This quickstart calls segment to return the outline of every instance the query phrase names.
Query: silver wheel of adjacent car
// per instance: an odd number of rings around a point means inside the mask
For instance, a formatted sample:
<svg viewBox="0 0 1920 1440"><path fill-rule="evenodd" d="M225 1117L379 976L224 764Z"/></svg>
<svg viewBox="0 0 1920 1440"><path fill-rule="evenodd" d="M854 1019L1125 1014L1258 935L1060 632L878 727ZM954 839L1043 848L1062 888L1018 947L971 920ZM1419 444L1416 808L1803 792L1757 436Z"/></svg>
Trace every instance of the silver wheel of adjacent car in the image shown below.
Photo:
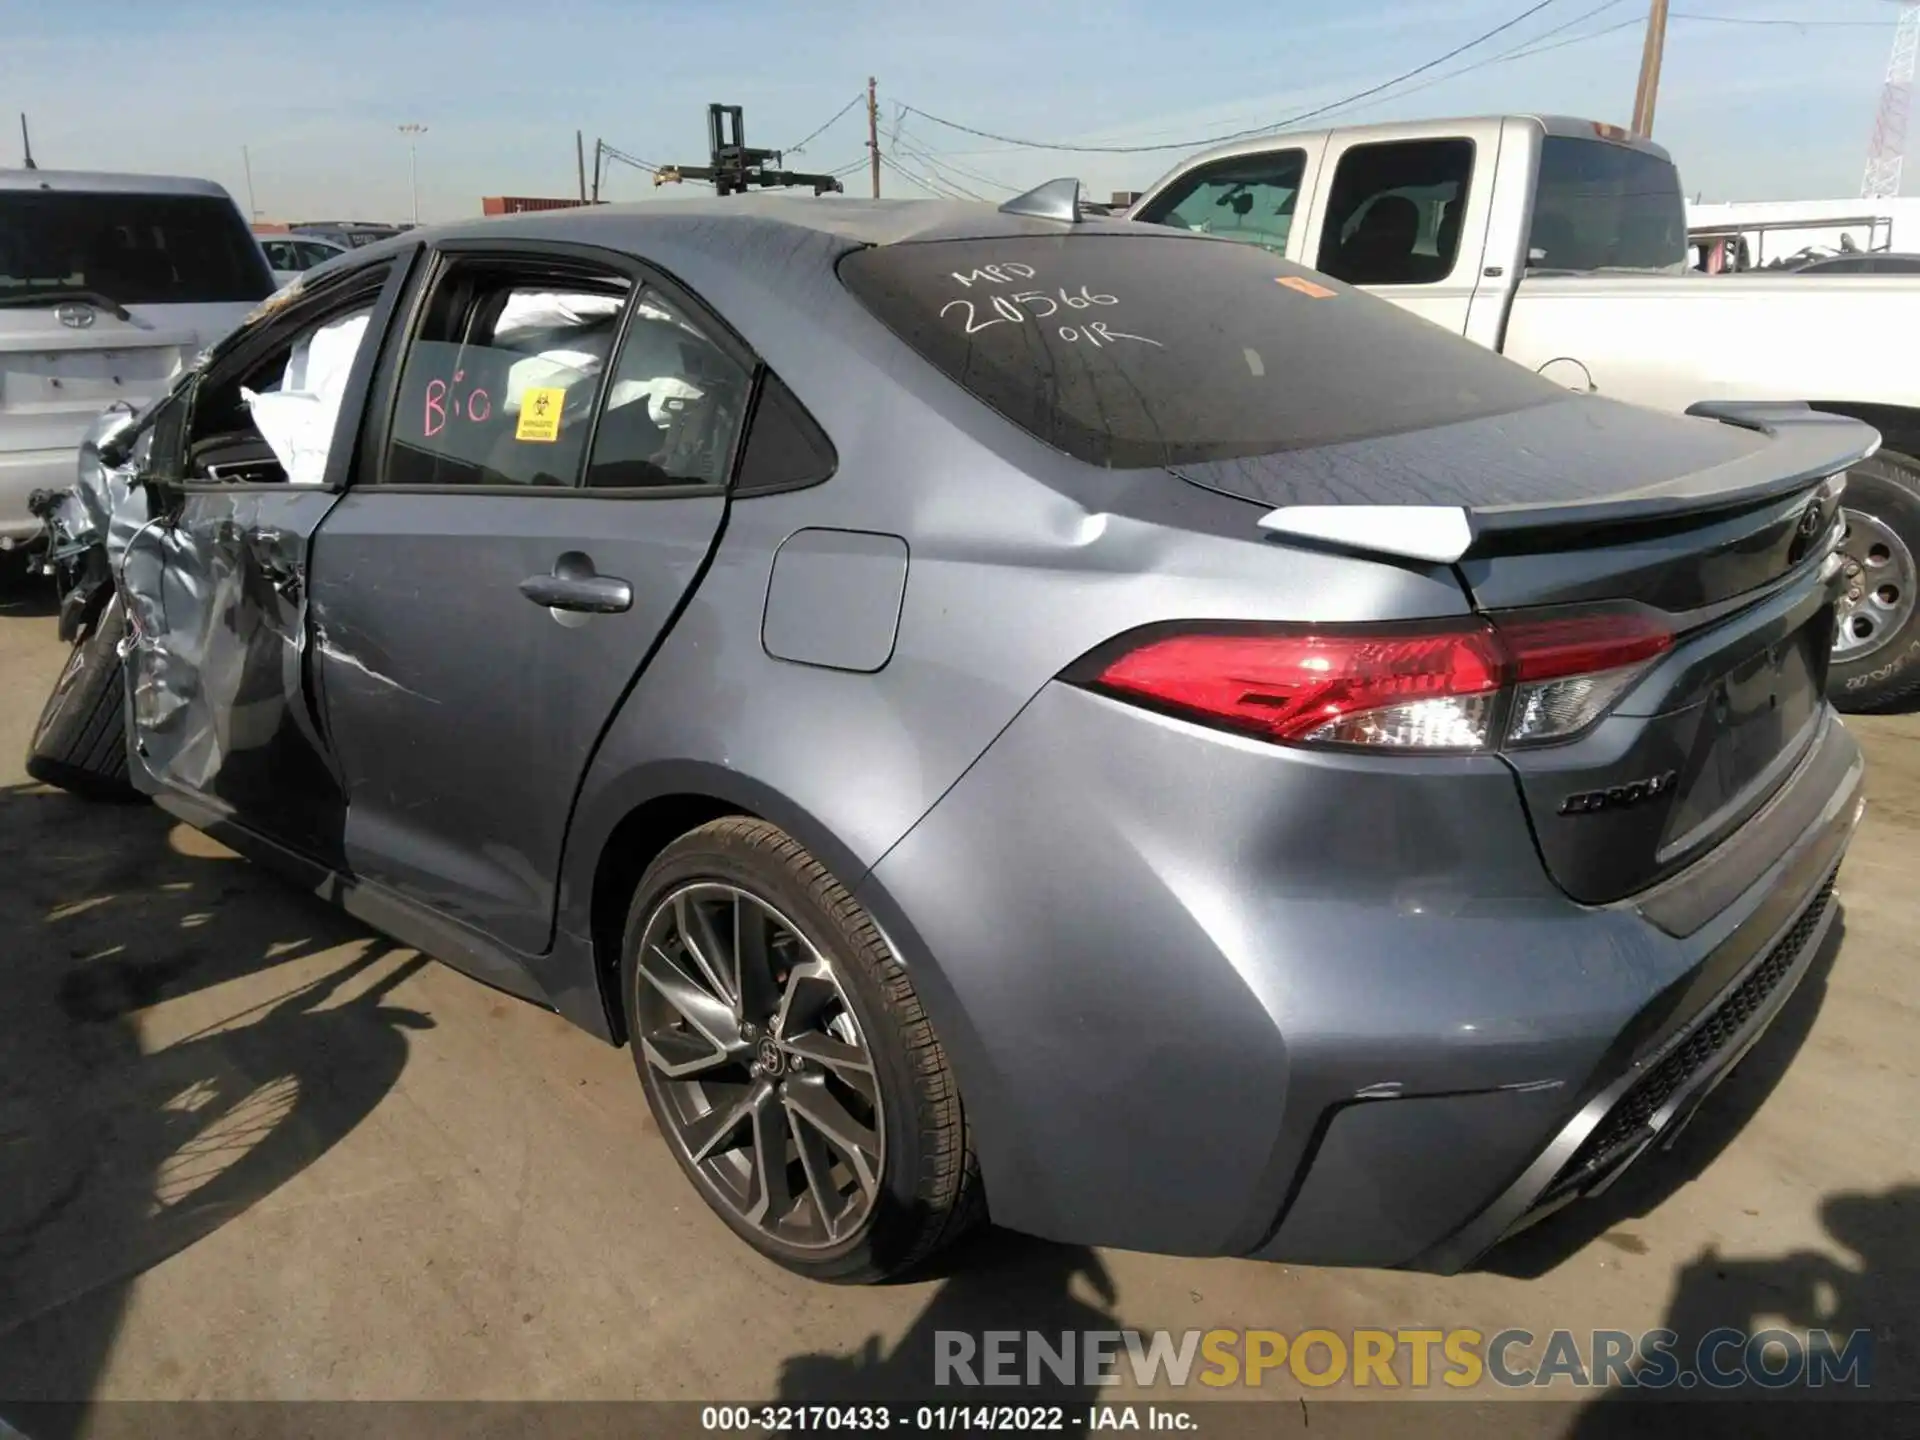
<svg viewBox="0 0 1920 1440"><path fill-rule="evenodd" d="M1882 648L1901 631L1915 611L1916 571L1914 556L1905 541L1886 523L1862 511L1845 510L1846 530L1840 545L1846 576L1846 591L1840 602L1835 647L1836 659L1859 660Z"/></svg>
<svg viewBox="0 0 1920 1440"><path fill-rule="evenodd" d="M686 884L661 901L645 924L636 966L638 1042L654 1077L675 1142L716 1198L742 1221L787 1246L811 1250L836 1246L857 1235L872 1217L885 1160L885 1115L871 1051L831 964L777 908L729 883Z"/></svg>

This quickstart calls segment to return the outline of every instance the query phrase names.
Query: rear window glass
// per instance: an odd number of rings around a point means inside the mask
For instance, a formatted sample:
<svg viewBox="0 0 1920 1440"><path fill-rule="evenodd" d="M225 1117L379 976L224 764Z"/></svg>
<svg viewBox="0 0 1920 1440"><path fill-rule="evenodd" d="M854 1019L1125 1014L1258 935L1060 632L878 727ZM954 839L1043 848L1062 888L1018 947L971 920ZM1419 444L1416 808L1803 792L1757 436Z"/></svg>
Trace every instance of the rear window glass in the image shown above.
<svg viewBox="0 0 1920 1440"><path fill-rule="evenodd" d="M1138 237L1111 233L897 244L854 252L840 263L841 281L905 342L968 392L1042 441L1090 464L1122 468L1203 463L1346 442L1501 414L1563 398L1563 390L1431 323L1255 247L1172 235L1143 227Z"/></svg>
<svg viewBox="0 0 1920 1440"><path fill-rule="evenodd" d="M1679 271L1687 267L1688 240L1685 204L1676 167L1654 154L1594 139L1548 135L1543 142L1534 211L1529 240L1529 264L1533 269L1583 272L1613 269Z"/></svg>
<svg viewBox="0 0 1920 1440"><path fill-rule="evenodd" d="M21 303L17 297L85 290L123 305L243 302L261 300L275 288L264 256L231 201L212 196L0 191L0 303Z"/></svg>

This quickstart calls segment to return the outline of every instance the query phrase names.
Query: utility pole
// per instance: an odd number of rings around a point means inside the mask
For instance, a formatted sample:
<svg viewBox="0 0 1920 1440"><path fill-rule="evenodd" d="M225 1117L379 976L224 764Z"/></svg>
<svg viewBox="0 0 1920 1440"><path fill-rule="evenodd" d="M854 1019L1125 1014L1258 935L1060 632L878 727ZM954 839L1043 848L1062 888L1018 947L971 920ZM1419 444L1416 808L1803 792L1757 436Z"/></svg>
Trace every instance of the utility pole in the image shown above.
<svg viewBox="0 0 1920 1440"><path fill-rule="evenodd" d="M23 147L23 163L25 169L32 170L39 168L32 154L27 115L22 111L20 118Z"/></svg>
<svg viewBox="0 0 1920 1440"><path fill-rule="evenodd" d="M1640 137L1651 138L1668 15L1668 0L1652 0L1643 49L1642 63L1636 92L1631 130Z"/></svg>
<svg viewBox="0 0 1920 1440"><path fill-rule="evenodd" d="M582 205L587 204L587 190L585 172L584 149L583 135L581 130L576 129L576 154L579 194L579 200Z"/></svg>
<svg viewBox="0 0 1920 1440"><path fill-rule="evenodd" d="M248 216L250 224L258 218L260 213L256 204L253 180L251 172L249 147L242 145L243 163L248 199Z"/></svg>
<svg viewBox="0 0 1920 1440"><path fill-rule="evenodd" d="M415 227L419 226L419 215L417 173L417 155L416 144L418 136L426 132L428 127L423 124L409 122L398 126L398 130L407 137L410 161L410 179L412 195L412 220Z"/></svg>
<svg viewBox="0 0 1920 1440"><path fill-rule="evenodd" d="M604 140L597 137L596 141L590 204L596 205L600 203L601 176L602 170L602 158L604 147Z"/></svg>
<svg viewBox="0 0 1920 1440"><path fill-rule="evenodd" d="M878 138L878 113L876 80L869 76L867 103L872 198L878 199L881 195L880 182L881 165Z"/></svg>

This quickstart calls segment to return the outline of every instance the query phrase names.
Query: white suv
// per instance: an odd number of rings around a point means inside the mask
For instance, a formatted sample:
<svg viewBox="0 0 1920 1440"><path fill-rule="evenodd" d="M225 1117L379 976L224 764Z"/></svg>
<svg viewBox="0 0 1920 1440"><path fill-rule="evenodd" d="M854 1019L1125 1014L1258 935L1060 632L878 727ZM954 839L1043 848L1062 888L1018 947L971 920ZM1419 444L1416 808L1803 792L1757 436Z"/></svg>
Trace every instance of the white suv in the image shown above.
<svg viewBox="0 0 1920 1440"><path fill-rule="evenodd" d="M34 170L0 170L0 548L15 548L41 530L27 503L34 489L67 489L74 481L77 449L91 422L105 407L121 399L140 405L163 390L176 369L226 333L273 291L274 281L262 251L226 190L210 182L192 179Z"/></svg>

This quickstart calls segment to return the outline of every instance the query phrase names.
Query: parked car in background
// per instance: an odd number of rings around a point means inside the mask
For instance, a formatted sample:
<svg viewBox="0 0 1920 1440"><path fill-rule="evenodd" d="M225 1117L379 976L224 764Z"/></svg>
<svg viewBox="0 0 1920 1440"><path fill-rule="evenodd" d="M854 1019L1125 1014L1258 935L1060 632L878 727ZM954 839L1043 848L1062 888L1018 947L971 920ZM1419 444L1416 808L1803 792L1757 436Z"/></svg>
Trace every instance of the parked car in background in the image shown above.
<svg viewBox="0 0 1920 1440"><path fill-rule="evenodd" d="M76 650L34 743L33 774L131 788L400 938L629 1048L660 1134L704 1202L763 1255L819 1279L873 1280L915 1264L979 1217L1079 1245L1447 1271L1614 1176L1690 1115L1781 1010L1833 921L1833 877L1859 817L1860 752L1826 701L1841 478L1876 441L1867 425L1789 405L1684 417L1577 395L1353 288L1251 247L1088 217L1054 191L1002 206L766 198L568 210L445 228L371 247L312 273L101 449L124 474L107 536L131 641Z"/></svg>
<svg viewBox="0 0 1920 1440"><path fill-rule="evenodd" d="M346 249L354 249L398 236L408 227L355 221L316 221L297 224L290 227L290 234L327 240Z"/></svg>
<svg viewBox="0 0 1920 1440"><path fill-rule="evenodd" d="M225 189L201 179L36 170L0 170L0 547L15 548L41 531L28 502L36 489L64 490L73 484L78 446L95 417L114 401L145 402L161 392L178 367L226 333L276 287L265 257Z"/></svg>
<svg viewBox="0 0 1920 1440"><path fill-rule="evenodd" d="M316 266L350 252L350 246L317 236L286 234L273 234L259 236L260 244L279 284L284 285Z"/></svg>
<svg viewBox="0 0 1920 1440"><path fill-rule="evenodd" d="M1800 275L1821 274L1825 275L1920 274L1920 254L1883 252L1865 252L1816 258L1794 267L1793 272Z"/></svg>
<svg viewBox="0 0 1920 1440"><path fill-rule="evenodd" d="M1920 276L1749 273L1706 277L1690 270L1687 213L1679 174L1666 150L1613 125L1563 117L1507 116L1385 124L1259 137L1194 156L1157 182L1128 214L1138 220L1245 240L1362 287L1574 390L1685 412L1700 401L1797 401L1864 421L1880 432L1886 448L1853 468L1847 489L1846 586L1832 674L1836 704L1847 710L1898 704L1920 693L1920 368L1913 363L1911 337L1920 326Z"/></svg>

